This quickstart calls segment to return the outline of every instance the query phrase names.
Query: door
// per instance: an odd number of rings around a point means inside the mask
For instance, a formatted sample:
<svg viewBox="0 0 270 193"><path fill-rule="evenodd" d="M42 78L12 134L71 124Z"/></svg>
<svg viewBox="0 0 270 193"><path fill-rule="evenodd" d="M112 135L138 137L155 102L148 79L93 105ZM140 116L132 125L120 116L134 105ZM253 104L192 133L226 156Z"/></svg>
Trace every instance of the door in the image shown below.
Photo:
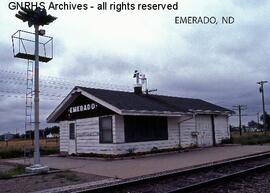
<svg viewBox="0 0 270 193"><path fill-rule="evenodd" d="M69 149L68 154L76 154L76 128L75 123L70 123L69 126Z"/></svg>
<svg viewBox="0 0 270 193"><path fill-rule="evenodd" d="M209 115L200 115L196 117L196 123L198 134L198 146L202 147L211 146L213 145L213 141L212 126L211 116Z"/></svg>

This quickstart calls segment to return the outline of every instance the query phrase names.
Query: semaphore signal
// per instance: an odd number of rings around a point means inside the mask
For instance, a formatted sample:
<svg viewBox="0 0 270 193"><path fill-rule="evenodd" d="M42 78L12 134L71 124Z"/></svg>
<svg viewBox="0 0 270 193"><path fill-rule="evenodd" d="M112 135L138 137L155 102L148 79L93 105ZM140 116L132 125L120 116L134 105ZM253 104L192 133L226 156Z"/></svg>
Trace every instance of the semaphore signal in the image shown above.
<svg viewBox="0 0 270 193"><path fill-rule="evenodd" d="M39 61L46 62L50 61L53 57L47 57L46 46L48 42L52 42L52 37L45 36L45 30L38 28L41 26L48 25L53 22L57 18L50 15L48 15L46 9L38 7L34 10L22 7L20 12L19 10L15 16L24 22L28 22L28 26L30 27L34 26L35 30L35 34L20 30L15 33L12 37L12 41L14 57L25 59L29 60L35 61L35 64L33 72L34 80L34 126L35 130L34 151L34 164L26 168L26 170L32 172L37 173L41 172L48 171L49 167L40 165L40 156L39 133L39 129L40 123L39 116L39 92L40 94L39 87ZM34 53L28 50L27 51L26 43L34 43ZM33 40L24 38L20 35L25 33L29 35L34 35L35 39ZM41 56L39 52L39 48L40 44L44 45L44 54L46 55ZM44 44L40 42L40 36L47 39ZM19 50L15 50L15 41L18 41ZM30 94L32 98L32 93L30 93Z"/></svg>

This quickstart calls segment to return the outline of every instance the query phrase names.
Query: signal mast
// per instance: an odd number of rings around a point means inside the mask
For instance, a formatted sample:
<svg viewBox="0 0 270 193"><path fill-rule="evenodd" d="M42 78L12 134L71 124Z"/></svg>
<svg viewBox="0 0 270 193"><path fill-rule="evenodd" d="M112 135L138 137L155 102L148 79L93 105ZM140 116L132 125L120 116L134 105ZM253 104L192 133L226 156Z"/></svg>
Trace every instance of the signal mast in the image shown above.
<svg viewBox="0 0 270 193"><path fill-rule="evenodd" d="M52 37L45 36L45 30L39 30L40 26L48 25L58 18L46 14L47 13L46 9L41 9L43 8L38 7L34 10L26 8L21 7L21 11L19 11L15 16L24 22L28 22L28 26L30 27L34 26L35 33L28 32L19 30L14 34L12 36L12 40L14 57L35 61L34 74L34 137L35 135L34 144L34 164L25 169L30 172L37 173L44 172L50 169L46 166L41 165L40 160L39 128L40 125L39 112L39 61L43 62L47 62L52 59L53 51L53 44ZM27 51L27 44L34 43L34 53L31 53L31 49ZM47 45L51 45L51 56L48 56L46 49ZM44 47L43 56L39 51L40 46ZM40 35L46 41L40 42ZM30 35L34 35L34 40L29 39ZM18 44L18 51L15 47L15 42L19 43ZM26 38L22 37L26 34Z"/></svg>

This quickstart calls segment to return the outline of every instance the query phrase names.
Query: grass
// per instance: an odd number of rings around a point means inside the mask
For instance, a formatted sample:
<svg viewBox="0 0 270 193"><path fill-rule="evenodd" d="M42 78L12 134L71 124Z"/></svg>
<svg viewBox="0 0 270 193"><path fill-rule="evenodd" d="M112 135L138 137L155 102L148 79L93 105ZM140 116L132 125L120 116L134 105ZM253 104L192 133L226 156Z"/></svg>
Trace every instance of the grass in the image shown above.
<svg viewBox="0 0 270 193"><path fill-rule="evenodd" d="M266 133L266 135L262 132L246 132L241 135L243 136L240 136L238 132L232 132L231 135L232 137L229 139L225 139L221 142L224 144L233 144L250 145L261 145L266 143L270 143L270 133Z"/></svg>
<svg viewBox="0 0 270 193"><path fill-rule="evenodd" d="M31 140L17 139L9 141L0 141L0 157L1 159L12 158L23 157L24 155L24 148L26 148L28 150L26 154L26 156L31 157L33 156L33 141ZM59 139L40 139L40 144L41 150L40 148L41 155L47 155L59 153Z"/></svg>
<svg viewBox="0 0 270 193"><path fill-rule="evenodd" d="M15 176L20 175L25 173L25 166L19 165L18 165L14 168L4 172L0 172L0 179L9 179Z"/></svg>
<svg viewBox="0 0 270 193"><path fill-rule="evenodd" d="M15 140L5 141L0 141L0 149L23 149L24 147L29 148L33 147L34 143L33 144L33 140L17 139L13 139ZM59 145L59 139L55 138L57 139L40 139L40 146L45 148L52 147L58 147Z"/></svg>
<svg viewBox="0 0 270 193"><path fill-rule="evenodd" d="M255 135L257 134L250 136L242 136L238 138L233 139L234 144L235 143L238 143L244 145L256 145L260 144L261 145L266 143L270 143L270 136L260 135Z"/></svg>
<svg viewBox="0 0 270 193"><path fill-rule="evenodd" d="M22 149L12 149L6 148L8 149L0 149L0 158L3 159L12 158L23 157L24 155L24 150ZM59 153L59 148L57 147L49 147L45 148L43 146L40 150L41 155L47 155ZM33 155L33 149L30 150L30 155L26 155L32 157Z"/></svg>
<svg viewBox="0 0 270 193"><path fill-rule="evenodd" d="M80 181L80 177L77 175L68 171L64 171L66 172L58 173L54 176L54 179L66 179L66 180L75 182L76 181Z"/></svg>

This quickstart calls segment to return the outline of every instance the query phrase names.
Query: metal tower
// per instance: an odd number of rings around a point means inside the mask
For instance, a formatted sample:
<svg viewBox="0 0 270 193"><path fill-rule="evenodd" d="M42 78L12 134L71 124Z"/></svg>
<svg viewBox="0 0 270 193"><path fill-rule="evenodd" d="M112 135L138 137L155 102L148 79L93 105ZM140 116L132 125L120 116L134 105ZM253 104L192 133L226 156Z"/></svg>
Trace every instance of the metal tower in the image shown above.
<svg viewBox="0 0 270 193"><path fill-rule="evenodd" d="M40 143L39 139L40 115L39 111L40 109L39 96L40 92L39 87L39 62L46 62L51 61L52 57L47 57L46 46L50 41L52 43L52 38L45 36L45 30L38 28L41 26L48 25L58 18L47 14L47 10L42 8L38 7L34 10L22 7L20 11L15 16L24 22L28 22L28 27L34 26L35 31L36 32L32 33L34 36L34 40L29 40L29 38L22 38L20 33L27 33L31 35L31 33L19 30L12 36L14 57L35 61L34 70L34 82L33 80L34 86L34 129L34 164L26 168L27 171L37 173L44 172L50 169L46 166L41 165L40 160ZM24 47L24 52L21 52L20 47L20 42L22 42L25 41L31 44L34 43L34 48L30 52ZM19 39L19 51L15 53L14 44L14 39ZM43 45L44 51L45 56L40 54L40 44ZM42 37L46 39L47 37L47 41L41 42ZM18 37L15 35L18 34Z"/></svg>
<svg viewBox="0 0 270 193"><path fill-rule="evenodd" d="M29 158L31 153L31 149L28 147L27 146L27 132L28 130L30 134L29 139L32 140L31 132L33 128L32 125L33 124L32 119L33 98L33 62L29 60L27 62L27 71L26 84L25 103L25 136L24 155L24 163L27 164L29 163L30 165L30 160L26 159Z"/></svg>

